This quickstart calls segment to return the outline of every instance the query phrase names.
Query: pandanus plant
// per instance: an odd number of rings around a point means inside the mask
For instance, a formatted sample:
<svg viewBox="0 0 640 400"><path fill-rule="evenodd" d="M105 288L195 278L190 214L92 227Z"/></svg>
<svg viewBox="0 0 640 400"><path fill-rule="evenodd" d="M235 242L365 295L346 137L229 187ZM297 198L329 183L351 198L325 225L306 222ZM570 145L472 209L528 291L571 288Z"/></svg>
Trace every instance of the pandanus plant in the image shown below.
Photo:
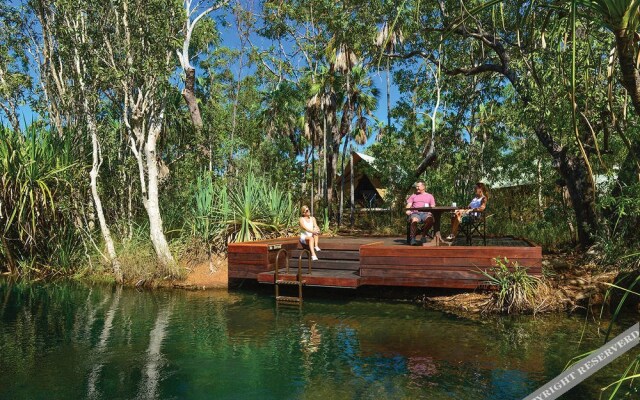
<svg viewBox="0 0 640 400"><path fill-rule="evenodd" d="M232 182L221 181L214 184L213 178L209 173L205 173L197 179L194 194L195 207L190 222L191 234L207 242L214 248L222 250L227 242L240 242L256 240L275 235L286 235L296 223L293 201L290 193L286 193L271 181L250 171L238 181Z"/></svg>
<svg viewBox="0 0 640 400"><path fill-rule="evenodd" d="M56 219L59 213L56 203L59 190L66 184L64 173L70 166L65 157L67 147L48 131L32 125L28 127L24 136L20 133L0 126L0 233L2 241L0 243L0 256L6 260L12 272L18 273L17 264L22 260L37 258L42 261L54 244L60 229L55 229Z"/></svg>

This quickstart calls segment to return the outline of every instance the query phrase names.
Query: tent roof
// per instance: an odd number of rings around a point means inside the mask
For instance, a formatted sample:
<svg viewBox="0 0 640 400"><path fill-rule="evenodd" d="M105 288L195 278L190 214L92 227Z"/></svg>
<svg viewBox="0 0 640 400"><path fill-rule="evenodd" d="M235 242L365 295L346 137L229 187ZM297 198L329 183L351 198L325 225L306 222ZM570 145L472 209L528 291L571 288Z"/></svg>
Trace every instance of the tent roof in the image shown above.
<svg viewBox="0 0 640 400"><path fill-rule="evenodd" d="M375 170L375 158L371 156L359 152L353 151L352 156L354 167L360 162L364 162L369 165ZM381 198L384 198L386 191L386 189L382 187L380 181L376 176L372 176L363 172L365 171L358 171L362 174L366 176L373 185ZM350 179L351 172L351 168L350 164L351 160L350 159L344 169L344 176L345 180ZM358 175L356 172L356 179Z"/></svg>

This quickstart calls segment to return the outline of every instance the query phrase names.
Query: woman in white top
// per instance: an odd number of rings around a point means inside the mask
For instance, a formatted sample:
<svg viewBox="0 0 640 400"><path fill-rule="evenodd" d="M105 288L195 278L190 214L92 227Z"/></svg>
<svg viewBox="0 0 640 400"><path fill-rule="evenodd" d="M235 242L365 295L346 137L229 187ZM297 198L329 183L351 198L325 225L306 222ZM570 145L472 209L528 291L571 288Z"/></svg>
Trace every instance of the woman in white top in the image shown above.
<svg viewBox="0 0 640 400"><path fill-rule="evenodd" d="M451 233L446 239L451 241L456 238L462 219L467 216L476 217L485 210L487 201L487 191L486 187L483 183L479 182L475 184L475 196L466 209L457 209L451 219Z"/></svg>
<svg viewBox="0 0 640 400"><path fill-rule="evenodd" d="M303 246L308 246L312 256L312 260L318 260L316 252L322 250L318 247L319 241L319 236L320 230L317 224L315 217L311 216L309 208L306 205L301 208L301 215L299 222L301 229L300 241Z"/></svg>

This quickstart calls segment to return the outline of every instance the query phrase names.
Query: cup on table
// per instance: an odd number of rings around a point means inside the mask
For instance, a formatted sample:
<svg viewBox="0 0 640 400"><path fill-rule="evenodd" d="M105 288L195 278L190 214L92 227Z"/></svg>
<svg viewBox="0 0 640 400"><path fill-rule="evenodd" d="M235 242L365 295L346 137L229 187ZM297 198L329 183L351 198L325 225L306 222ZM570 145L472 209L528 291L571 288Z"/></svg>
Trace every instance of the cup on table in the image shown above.
<svg viewBox="0 0 640 400"><path fill-rule="evenodd" d="M456 202L452 202L451 206L453 207L457 207L457 206Z"/></svg>

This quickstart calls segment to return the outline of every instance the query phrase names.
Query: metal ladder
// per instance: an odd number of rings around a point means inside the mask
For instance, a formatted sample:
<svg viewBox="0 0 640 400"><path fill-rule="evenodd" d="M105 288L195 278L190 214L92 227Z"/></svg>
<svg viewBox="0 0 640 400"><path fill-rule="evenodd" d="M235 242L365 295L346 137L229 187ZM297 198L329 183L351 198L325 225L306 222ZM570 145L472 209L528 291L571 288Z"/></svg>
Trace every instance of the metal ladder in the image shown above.
<svg viewBox="0 0 640 400"><path fill-rule="evenodd" d="M275 271L274 275L275 293L276 304L296 304L301 305L303 300L302 291L302 286L307 283L302 278L302 258L303 254L307 254L308 260L308 273L311 274L311 255L309 250L303 249L298 258L298 267L295 280L279 279L279 260L281 254L285 254L285 273L289 275L289 254L286 249L282 249L277 252L275 263ZM290 296L284 296L280 295L280 285L298 286L298 297Z"/></svg>

